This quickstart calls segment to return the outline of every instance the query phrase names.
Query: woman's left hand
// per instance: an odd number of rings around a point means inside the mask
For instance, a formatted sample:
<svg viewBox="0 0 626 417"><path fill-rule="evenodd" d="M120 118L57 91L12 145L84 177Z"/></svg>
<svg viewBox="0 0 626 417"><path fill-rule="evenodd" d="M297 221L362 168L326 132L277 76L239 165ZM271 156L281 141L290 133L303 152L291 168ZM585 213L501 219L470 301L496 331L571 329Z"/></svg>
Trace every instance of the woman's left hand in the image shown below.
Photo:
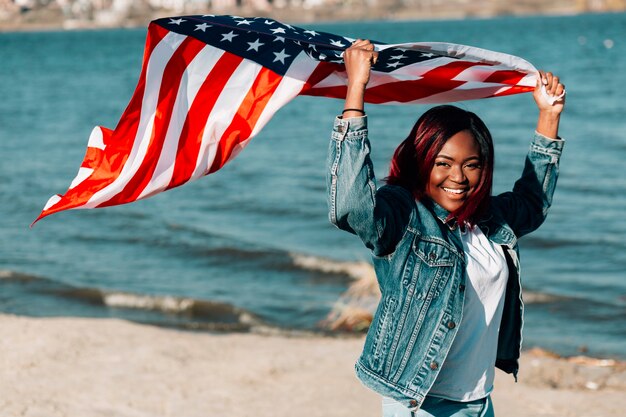
<svg viewBox="0 0 626 417"><path fill-rule="evenodd" d="M559 77L550 72L539 71L537 78L537 83L533 95L540 112L544 112L557 115L563 111L565 102L565 87L560 81ZM556 98L562 96L552 103L551 103L546 95ZM545 94L542 90L542 86L545 90Z"/></svg>
<svg viewBox="0 0 626 417"><path fill-rule="evenodd" d="M558 133L560 116L564 108L565 100L565 86L560 82L559 78L550 72L545 72L540 71L537 78L537 84L533 93L533 96L539 110L539 114L536 131L549 138L558 139ZM553 103L547 96L551 96L551 98L556 98ZM541 90L545 87L545 93Z"/></svg>

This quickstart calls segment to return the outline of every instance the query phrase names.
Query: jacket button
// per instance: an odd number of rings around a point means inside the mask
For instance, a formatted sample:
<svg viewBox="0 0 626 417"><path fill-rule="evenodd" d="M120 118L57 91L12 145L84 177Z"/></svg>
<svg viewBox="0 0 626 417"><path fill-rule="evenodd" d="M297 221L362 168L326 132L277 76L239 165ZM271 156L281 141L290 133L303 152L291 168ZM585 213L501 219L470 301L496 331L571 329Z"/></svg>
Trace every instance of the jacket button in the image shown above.
<svg viewBox="0 0 626 417"><path fill-rule="evenodd" d="M436 370L438 367L439 366L438 363L433 361L432 363L431 361L430 368L432 370Z"/></svg>
<svg viewBox="0 0 626 417"><path fill-rule="evenodd" d="M417 404L417 400L413 399L409 401L409 403L411 407L416 407L418 403Z"/></svg>
<svg viewBox="0 0 626 417"><path fill-rule="evenodd" d="M435 252L431 252L429 255L429 259L432 261L436 259L437 255L436 256Z"/></svg>
<svg viewBox="0 0 626 417"><path fill-rule="evenodd" d="M447 324L447 327L450 329L454 329L456 326L455 322L451 321L450 320Z"/></svg>

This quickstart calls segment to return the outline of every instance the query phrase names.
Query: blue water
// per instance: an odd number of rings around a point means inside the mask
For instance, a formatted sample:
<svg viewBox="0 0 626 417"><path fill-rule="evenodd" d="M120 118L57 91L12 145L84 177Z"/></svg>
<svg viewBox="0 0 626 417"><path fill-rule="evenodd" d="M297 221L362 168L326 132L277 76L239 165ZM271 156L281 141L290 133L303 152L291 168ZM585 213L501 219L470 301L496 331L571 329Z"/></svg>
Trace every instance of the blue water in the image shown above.
<svg viewBox="0 0 626 417"><path fill-rule="evenodd" d="M38 316L120 317L155 324L209 329L246 330L254 323L285 328L316 329L350 283L355 270L350 262L367 260L370 256L354 236L335 230L327 221L324 165L330 127L342 104L339 100L300 97L281 110L236 160L214 175L150 199L121 207L59 213L28 229L51 194L65 192L83 157L89 133L95 124L113 128L134 90L141 63L145 29L121 30L0 34L0 312ZM561 134L567 141L554 206L545 225L521 243L524 287L528 289L524 347L539 345L569 355L585 349L589 354L626 358L626 178L624 174L626 155L626 14L424 22L368 22L307 25L314 29L389 42L440 41L462 43L514 54L561 75L569 94L566 112L562 119ZM520 172L537 113L529 94L460 104L480 114L496 139L495 193L509 189ZM368 106L376 169L380 179L385 175L391 153L426 106Z"/></svg>

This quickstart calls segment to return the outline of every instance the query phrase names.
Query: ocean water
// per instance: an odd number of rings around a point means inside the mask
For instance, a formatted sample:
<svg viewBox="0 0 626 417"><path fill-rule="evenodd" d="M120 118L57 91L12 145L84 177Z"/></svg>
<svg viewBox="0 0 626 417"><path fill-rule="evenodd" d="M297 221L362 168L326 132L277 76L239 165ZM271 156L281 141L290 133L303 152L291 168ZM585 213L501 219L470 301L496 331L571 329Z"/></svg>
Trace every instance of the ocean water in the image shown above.
<svg viewBox="0 0 626 417"><path fill-rule="evenodd" d="M340 100L300 97L281 110L238 158L216 174L158 196L126 206L59 213L28 229L51 194L65 192L82 160L89 133L95 124L113 128L133 92L139 72L145 34L144 29L0 34L0 312L33 316L120 317L145 323L194 329L246 331L256 327L325 331L322 322L370 257L356 237L335 229L327 220L324 165L332 120L342 107ZM502 18L487 20L310 24L309 28L388 42L443 41L467 44L522 56L537 66L560 74L568 90L567 108L561 123L561 135L567 140L557 192L549 218L539 230L521 241L522 275L527 300L524 347L542 346L567 355L583 351L593 355L626 358L626 103L626 14L555 17ZM520 172L536 119L536 110L529 94L459 104L480 114L492 131L496 142L495 192L508 191ZM427 106L370 106L368 110L377 176L384 177L393 150Z"/></svg>

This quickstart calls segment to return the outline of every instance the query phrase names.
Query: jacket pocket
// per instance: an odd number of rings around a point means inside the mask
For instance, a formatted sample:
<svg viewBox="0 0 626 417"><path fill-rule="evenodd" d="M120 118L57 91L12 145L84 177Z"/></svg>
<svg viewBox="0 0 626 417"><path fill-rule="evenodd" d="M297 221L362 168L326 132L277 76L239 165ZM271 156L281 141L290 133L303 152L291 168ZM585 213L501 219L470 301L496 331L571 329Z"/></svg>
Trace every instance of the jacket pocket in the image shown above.
<svg viewBox="0 0 626 417"><path fill-rule="evenodd" d="M433 240L429 240L421 239L418 235L413 242L413 250L416 256L416 285L413 296L421 301L422 305L418 317L418 325L421 325L421 321L429 306L432 301L439 296L447 281L455 262L454 255L448 247L443 243Z"/></svg>
<svg viewBox="0 0 626 417"><path fill-rule="evenodd" d="M413 251L423 263L430 267L452 266L454 262L452 257L453 255L444 243L437 242L433 240L426 240L417 236L413 242Z"/></svg>

